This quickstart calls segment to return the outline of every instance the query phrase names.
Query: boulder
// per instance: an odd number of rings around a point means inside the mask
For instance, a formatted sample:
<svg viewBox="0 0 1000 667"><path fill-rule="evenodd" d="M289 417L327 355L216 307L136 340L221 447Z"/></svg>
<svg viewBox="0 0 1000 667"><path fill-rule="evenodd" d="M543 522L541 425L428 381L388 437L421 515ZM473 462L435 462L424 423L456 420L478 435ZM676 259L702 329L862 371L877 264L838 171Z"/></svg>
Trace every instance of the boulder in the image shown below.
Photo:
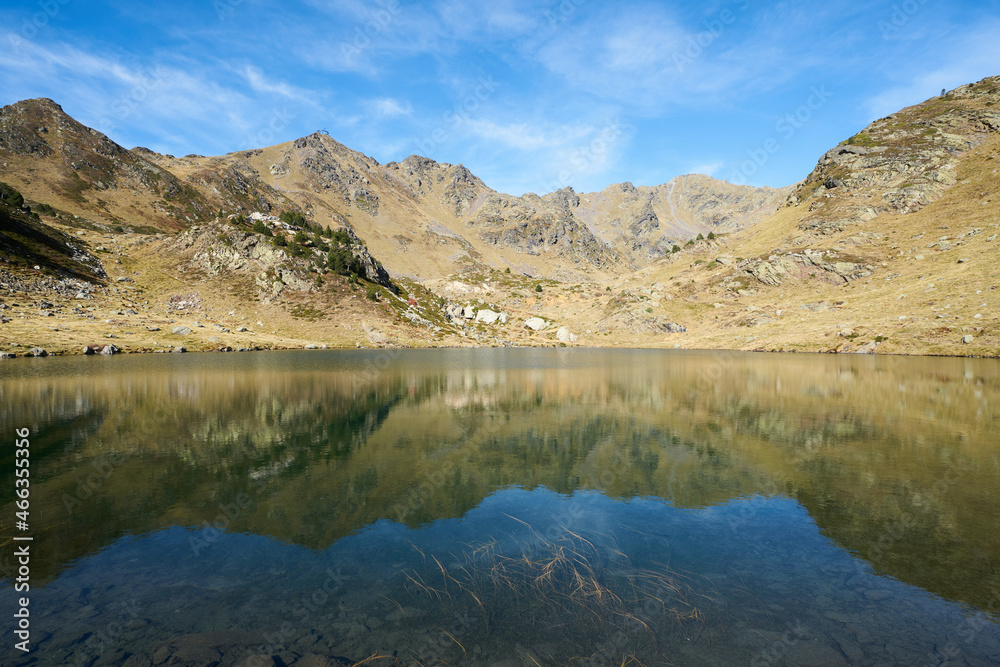
<svg viewBox="0 0 1000 667"><path fill-rule="evenodd" d="M110 356L119 353L121 350L112 344L104 346L101 350L100 354L106 356Z"/></svg>
<svg viewBox="0 0 1000 667"><path fill-rule="evenodd" d="M34 347L29 350L28 355L34 357L45 357L49 355L46 350L42 348L38 347Z"/></svg>
<svg viewBox="0 0 1000 667"><path fill-rule="evenodd" d="M509 314L505 312L501 312L500 314L499 321L500 324L506 324L508 323L510 318Z"/></svg>
<svg viewBox="0 0 1000 667"><path fill-rule="evenodd" d="M0 359L11 359L16 357L16 355L17 354L4 351L0 351Z"/></svg>
<svg viewBox="0 0 1000 667"><path fill-rule="evenodd" d="M179 346L172 349L173 354L174 353L185 353L187 349L183 346Z"/></svg>
<svg viewBox="0 0 1000 667"><path fill-rule="evenodd" d="M563 326L559 327L556 333L556 337L559 341L564 342L575 342L579 337L575 334L571 333L567 327Z"/></svg>
<svg viewBox="0 0 1000 667"><path fill-rule="evenodd" d="M687 332L687 328L674 322L669 322L662 325L663 330L669 333L682 333Z"/></svg>
<svg viewBox="0 0 1000 667"><path fill-rule="evenodd" d="M172 328L172 333L176 335L188 335L192 333L192 329L188 327L184 326L180 326Z"/></svg>
<svg viewBox="0 0 1000 667"><path fill-rule="evenodd" d="M539 317L531 317L525 320L525 327L526 327L535 331L540 331L545 329L549 324L543 319Z"/></svg>
<svg viewBox="0 0 1000 667"><path fill-rule="evenodd" d="M501 313L496 312L489 309L483 309L478 311L475 318L477 322L481 322L487 324L493 324L500 319Z"/></svg>
<svg viewBox="0 0 1000 667"><path fill-rule="evenodd" d="M304 346L304 349L311 350L319 349L319 347L317 344L309 343Z"/></svg>
<svg viewBox="0 0 1000 667"><path fill-rule="evenodd" d="M473 319L476 317L476 313L475 309L471 306L465 306L462 311L462 316L466 319Z"/></svg>
<svg viewBox="0 0 1000 667"><path fill-rule="evenodd" d="M962 338L962 342L965 344L969 344L973 342L974 340L974 336L970 335L966 335Z"/></svg>

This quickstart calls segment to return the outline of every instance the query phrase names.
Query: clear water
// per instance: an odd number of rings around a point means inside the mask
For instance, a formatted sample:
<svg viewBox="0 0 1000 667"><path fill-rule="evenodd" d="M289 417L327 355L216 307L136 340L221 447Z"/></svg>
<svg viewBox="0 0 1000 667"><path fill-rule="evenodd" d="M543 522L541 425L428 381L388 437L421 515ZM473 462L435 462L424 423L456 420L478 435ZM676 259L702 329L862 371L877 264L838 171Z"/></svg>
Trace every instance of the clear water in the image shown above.
<svg viewBox="0 0 1000 667"><path fill-rule="evenodd" d="M433 350L429 351L343 351L18 360L0 366L2 434L0 535L31 535L31 653L14 649L14 544L5 537L0 557L3 665L337 665L363 661L370 665L1000 665L1000 363L984 360L593 350ZM17 532L14 523L14 429L31 428L31 528Z"/></svg>

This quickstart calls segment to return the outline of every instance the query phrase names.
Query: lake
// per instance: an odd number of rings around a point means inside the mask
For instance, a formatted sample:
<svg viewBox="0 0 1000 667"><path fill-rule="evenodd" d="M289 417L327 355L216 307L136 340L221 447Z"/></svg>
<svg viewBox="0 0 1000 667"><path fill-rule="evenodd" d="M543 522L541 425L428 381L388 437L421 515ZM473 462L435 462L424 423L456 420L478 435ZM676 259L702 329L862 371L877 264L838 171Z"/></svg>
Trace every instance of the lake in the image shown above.
<svg viewBox="0 0 1000 667"><path fill-rule="evenodd" d="M996 360L672 351L489 349L485 350L368 350L20 359L0 365L4 449L0 609L6 619L0 661L5 665L341 665L366 660L365 665L994 665L1000 663L1000 366ZM28 531L15 529L15 429L30 428L30 515ZM18 568L10 535L30 536L30 593L14 592ZM13 615L29 594L31 653L16 650Z"/></svg>

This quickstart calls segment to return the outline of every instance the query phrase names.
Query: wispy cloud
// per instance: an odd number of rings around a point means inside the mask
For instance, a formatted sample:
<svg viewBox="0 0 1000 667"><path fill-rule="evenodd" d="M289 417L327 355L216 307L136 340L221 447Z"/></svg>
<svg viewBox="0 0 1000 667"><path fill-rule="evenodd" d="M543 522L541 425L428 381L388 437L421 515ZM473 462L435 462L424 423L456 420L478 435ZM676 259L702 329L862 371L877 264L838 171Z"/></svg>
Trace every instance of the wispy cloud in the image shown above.
<svg viewBox="0 0 1000 667"><path fill-rule="evenodd" d="M385 118L411 115L413 111L413 107L411 103L407 101L402 101L392 98L379 98L369 102L370 106L379 118Z"/></svg>
<svg viewBox="0 0 1000 667"><path fill-rule="evenodd" d="M865 101L864 105L872 120L895 112L904 107L916 104L940 93L942 89L949 89L1000 73L1000 40L996 39L1000 31L1000 19L982 23L974 28L962 31L962 38L951 41L946 45L925 46L921 58L910 58L903 64L892 63L898 67L893 73L896 84L882 90ZM938 26L938 30L947 30L947 26Z"/></svg>

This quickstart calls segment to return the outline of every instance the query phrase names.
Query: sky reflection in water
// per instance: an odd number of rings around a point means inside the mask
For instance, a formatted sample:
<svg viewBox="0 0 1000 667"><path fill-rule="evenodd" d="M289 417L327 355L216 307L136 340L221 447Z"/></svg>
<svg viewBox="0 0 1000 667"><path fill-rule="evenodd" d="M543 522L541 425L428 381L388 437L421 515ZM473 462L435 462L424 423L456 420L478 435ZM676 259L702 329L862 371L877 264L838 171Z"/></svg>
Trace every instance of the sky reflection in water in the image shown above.
<svg viewBox="0 0 1000 667"><path fill-rule="evenodd" d="M124 664L130 656L259 665L266 653L289 665L309 654L357 659L392 654L405 664L617 664L630 655L646 664L936 664L947 657L985 665L1000 660L997 506L1000 365L993 361L611 351L479 351L331 352L22 361L0 380L5 425L32 428L33 637L38 664ZM13 496L5 494L4 534L12 534ZM2 648L3 664L28 664L7 645ZM8 582L1 594L5 608L14 609L16 596ZM14 469L9 450L1 469Z"/></svg>

